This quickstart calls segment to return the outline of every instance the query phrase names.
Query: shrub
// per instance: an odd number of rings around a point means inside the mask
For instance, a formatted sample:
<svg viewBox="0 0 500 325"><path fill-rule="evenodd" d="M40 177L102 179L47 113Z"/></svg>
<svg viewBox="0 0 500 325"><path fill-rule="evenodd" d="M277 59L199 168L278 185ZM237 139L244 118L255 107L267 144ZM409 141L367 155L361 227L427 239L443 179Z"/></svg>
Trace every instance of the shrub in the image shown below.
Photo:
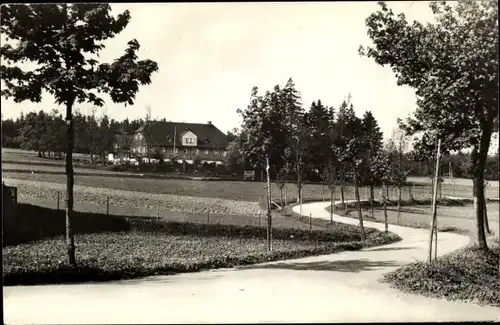
<svg viewBox="0 0 500 325"><path fill-rule="evenodd" d="M450 254L430 263L424 262L413 263L388 274L384 277L384 281L401 290L437 297L446 298L450 300L462 300L500 306L500 297L499 272L498 268L500 251L497 244L494 249L487 252L476 247L468 247Z"/></svg>

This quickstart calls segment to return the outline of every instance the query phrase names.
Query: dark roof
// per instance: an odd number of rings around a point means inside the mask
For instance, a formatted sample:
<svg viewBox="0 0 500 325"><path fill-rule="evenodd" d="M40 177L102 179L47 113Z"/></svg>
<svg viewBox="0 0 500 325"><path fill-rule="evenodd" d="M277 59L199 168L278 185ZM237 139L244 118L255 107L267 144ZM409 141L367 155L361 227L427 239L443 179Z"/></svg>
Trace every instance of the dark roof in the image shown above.
<svg viewBox="0 0 500 325"><path fill-rule="evenodd" d="M137 129L135 133L144 133L151 146L162 146L169 147L174 145L174 133L176 137L176 146L182 146L181 139L181 135L187 131L193 132L197 137L198 142L197 147L208 148L212 148L216 147L221 148L225 148L228 143L227 135L222 132L212 124L185 123L162 121L149 121Z"/></svg>

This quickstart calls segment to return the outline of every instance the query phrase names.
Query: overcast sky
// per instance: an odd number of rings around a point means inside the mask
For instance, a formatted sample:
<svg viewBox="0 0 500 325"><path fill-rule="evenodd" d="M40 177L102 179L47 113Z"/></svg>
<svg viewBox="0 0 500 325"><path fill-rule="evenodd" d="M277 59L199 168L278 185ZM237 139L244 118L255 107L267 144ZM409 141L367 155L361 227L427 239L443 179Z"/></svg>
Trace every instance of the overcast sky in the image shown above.
<svg viewBox="0 0 500 325"><path fill-rule="evenodd" d="M371 110L377 118L386 137L390 136L397 117L405 117L415 109L415 93L409 87L398 87L391 68L377 66L373 60L358 56L358 46L370 44L364 20L378 8L376 2L240 3L184 3L112 4L113 14L129 9L132 17L128 27L114 39L106 43L107 48L101 53L101 60L110 62L122 54L127 42L135 37L141 45L140 59L148 58L158 62L160 70L152 77L152 85L141 87L133 107L113 103L108 98L105 108L108 115L118 120L145 117L146 106L150 105L153 117L176 121L205 123L211 121L224 132L240 125L241 120L235 109L247 107L252 86L258 86L262 94L277 84L284 84L291 76L302 95L302 101L307 109L313 100L321 99L324 104L338 107L350 91L356 112L360 116L367 110ZM41 103L26 102L17 104L10 100L1 99L3 118L15 118L23 111L42 110L48 111L57 107L51 96L46 93ZM387 3L396 13L404 12L409 20L428 21L432 16L427 2L401 2ZM90 112L90 105L82 105L80 111Z"/></svg>

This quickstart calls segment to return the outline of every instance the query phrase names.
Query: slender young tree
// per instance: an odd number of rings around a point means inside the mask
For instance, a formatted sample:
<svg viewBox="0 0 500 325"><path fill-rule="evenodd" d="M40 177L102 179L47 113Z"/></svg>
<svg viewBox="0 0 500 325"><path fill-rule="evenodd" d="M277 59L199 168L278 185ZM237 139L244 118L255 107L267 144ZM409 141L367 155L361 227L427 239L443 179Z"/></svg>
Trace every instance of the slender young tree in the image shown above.
<svg viewBox="0 0 500 325"><path fill-rule="evenodd" d="M408 136L406 136L403 130L398 127L393 130L391 141L391 150L393 151L395 160L393 162L393 179L397 188L398 192L397 201L397 215L396 219L398 224L400 223L400 219L402 198L402 186L406 183L408 172L405 167L403 157L404 159L404 152L407 148L408 144ZM398 118L398 124L402 123Z"/></svg>
<svg viewBox="0 0 500 325"><path fill-rule="evenodd" d="M388 227L387 204L387 197L385 191L387 184L390 180L392 171L391 170L391 158L388 152L381 149L374 158L370 166L371 171L375 177L381 181L382 187L381 189L384 215L385 231L388 232Z"/></svg>
<svg viewBox="0 0 500 325"><path fill-rule="evenodd" d="M137 40L129 41L125 53L110 64L97 62L97 54L105 47L103 41L112 38L123 30L131 19L129 11L119 14L117 18L112 17L110 4L81 3L75 4L22 4L2 5L0 9L1 15L1 31L7 38L7 42L0 47L0 55L2 62L0 69L0 77L5 83L0 94L6 98L13 98L15 102L29 101L40 102L44 91L48 92L59 105L63 105L66 111L67 138L66 153L67 194L66 213L66 234L68 258L70 265L76 265L74 238L71 223L73 211L73 193L74 177L72 161L74 142L74 136L72 112L75 105L86 102L100 107L105 102L97 93L108 93L114 102L133 104L140 85L149 84L153 73L159 69L156 62L149 60L137 61L137 53L140 46ZM20 64L27 61L36 63L38 67L32 71L21 68Z"/></svg>
<svg viewBox="0 0 500 325"><path fill-rule="evenodd" d="M288 175L287 170L284 166L277 172L276 183L277 185L280 190L280 194L281 204L282 208L284 209L286 205L286 202L284 198L284 190L286 186L287 178Z"/></svg>
<svg viewBox="0 0 500 325"><path fill-rule="evenodd" d="M327 184L330 192L330 222L333 223L333 215L335 212L336 207L334 195L335 192L336 178L337 177L336 168L332 158L327 167L323 169L322 177L323 181Z"/></svg>
<svg viewBox="0 0 500 325"><path fill-rule="evenodd" d="M364 136L365 136L368 144L368 153L366 173L365 177L368 182L370 189L370 203L371 217L374 217L373 207L374 195L374 187L381 181L375 177L370 168L370 164L373 162L373 158L377 156L378 152L382 149L383 145L383 134L380 130L380 128L377 121L371 112L367 111L364 115L362 120Z"/></svg>

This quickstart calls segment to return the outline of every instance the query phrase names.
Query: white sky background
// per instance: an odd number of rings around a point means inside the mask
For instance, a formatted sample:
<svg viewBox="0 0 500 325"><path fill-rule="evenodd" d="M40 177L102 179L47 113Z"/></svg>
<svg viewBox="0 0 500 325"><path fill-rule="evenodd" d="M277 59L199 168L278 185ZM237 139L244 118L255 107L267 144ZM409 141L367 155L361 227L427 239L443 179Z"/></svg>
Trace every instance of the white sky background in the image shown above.
<svg viewBox="0 0 500 325"><path fill-rule="evenodd" d="M141 87L133 107L114 103L106 96L105 110L109 116L118 120L145 117L147 104L151 106L152 118L164 118L168 120L203 123L211 121L224 132L240 125L241 120L236 111L237 107L243 109L248 105L251 87L258 86L262 94L277 84L284 85L289 77L293 78L297 88L301 92L304 105L307 109L313 100L321 99L324 104L337 108L350 91L357 115L361 117L366 110L371 110L379 122L385 137L389 137L398 117L405 117L415 109L415 93L409 87L397 87L394 75L389 67L380 67L373 60L358 55L359 45L370 45L364 20L378 8L376 2L240 3L140 3L112 4L114 16L128 8L131 13L131 21L125 30L114 39L108 41L100 56L102 62L110 62L122 54L129 40L136 38L141 45L139 59L149 58L158 62L160 71L152 76L152 85ZM10 100L1 99L3 118L15 118L22 112L44 110L48 112L57 107L51 95L45 94L41 103L26 102L17 104ZM387 2L395 13L404 12L409 20L428 21L432 16L427 2ZM91 105L81 105L80 111L89 113Z"/></svg>

